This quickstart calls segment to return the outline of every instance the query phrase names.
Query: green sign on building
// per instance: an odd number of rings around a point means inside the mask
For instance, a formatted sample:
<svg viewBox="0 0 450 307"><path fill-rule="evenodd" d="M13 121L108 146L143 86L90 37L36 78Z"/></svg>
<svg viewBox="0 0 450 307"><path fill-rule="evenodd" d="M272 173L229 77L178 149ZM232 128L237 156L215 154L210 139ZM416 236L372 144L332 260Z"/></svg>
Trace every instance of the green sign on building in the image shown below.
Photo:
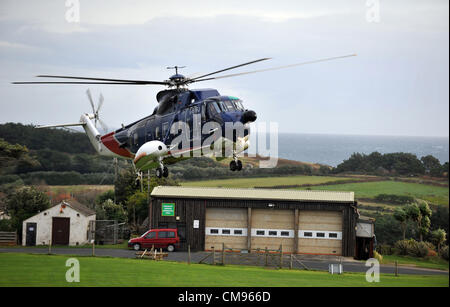
<svg viewBox="0 0 450 307"><path fill-rule="evenodd" d="M162 216L174 216L175 214L175 204L173 203L162 203L162 209L161 207Z"/></svg>

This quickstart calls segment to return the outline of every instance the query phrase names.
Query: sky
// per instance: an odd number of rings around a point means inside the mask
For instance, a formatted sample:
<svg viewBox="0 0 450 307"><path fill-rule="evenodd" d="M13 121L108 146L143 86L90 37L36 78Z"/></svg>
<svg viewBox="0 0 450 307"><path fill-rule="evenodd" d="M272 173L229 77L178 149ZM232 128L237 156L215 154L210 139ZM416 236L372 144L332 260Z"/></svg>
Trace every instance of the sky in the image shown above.
<svg viewBox="0 0 450 307"><path fill-rule="evenodd" d="M85 85L12 85L11 81L39 81L34 76L44 74L147 80L166 80L172 73L165 68L174 65L187 66L180 72L186 75L208 72L265 57L273 59L234 70L239 72L357 53L356 57L195 84L190 88L216 88L223 95L237 96L243 100L245 106L257 112L259 122L278 122L279 132L335 134L430 136L449 136L449 1L392 0L234 1L193 1L48 0L0 0L0 123L13 122L40 124L52 124L77 122L81 114L91 110L85 91L89 87L95 99L102 93L105 99L100 116L110 127L117 128L151 114L157 103L155 97L161 86ZM79 20L73 19L77 7Z"/></svg>

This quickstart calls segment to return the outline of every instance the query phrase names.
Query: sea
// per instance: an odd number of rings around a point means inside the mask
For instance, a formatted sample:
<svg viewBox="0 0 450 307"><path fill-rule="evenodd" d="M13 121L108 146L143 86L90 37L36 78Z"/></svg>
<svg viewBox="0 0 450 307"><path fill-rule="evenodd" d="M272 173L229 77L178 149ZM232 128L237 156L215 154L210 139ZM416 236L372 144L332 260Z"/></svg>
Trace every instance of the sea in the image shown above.
<svg viewBox="0 0 450 307"><path fill-rule="evenodd" d="M286 133L280 133L278 136L278 157L293 160L305 162L318 163L332 166L336 166L348 158L354 153L360 153L369 154L376 151L383 154L388 153L403 152L415 154L419 159L423 156L432 155L444 163L449 161L449 137L423 137L401 136L375 136L353 135L302 134Z"/></svg>

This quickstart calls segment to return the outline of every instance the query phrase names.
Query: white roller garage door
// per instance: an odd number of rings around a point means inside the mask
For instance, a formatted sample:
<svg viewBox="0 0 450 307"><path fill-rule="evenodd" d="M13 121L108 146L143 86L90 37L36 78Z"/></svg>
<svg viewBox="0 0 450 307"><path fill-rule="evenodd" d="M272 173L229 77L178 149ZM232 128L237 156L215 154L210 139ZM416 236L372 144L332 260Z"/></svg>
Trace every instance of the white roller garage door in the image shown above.
<svg viewBox="0 0 450 307"><path fill-rule="evenodd" d="M259 209L252 209L252 240L251 245L252 249L265 249L266 247L271 250L277 250L282 245L283 252L292 252L294 247L294 210Z"/></svg>
<svg viewBox="0 0 450 307"><path fill-rule="evenodd" d="M342 212L338 211L307 211L301 210L299 213L299 219L298 252L308 254L323 254L342 255Z"/></svg>
<svg viewBox="0 0 450 307"><path fill-rule="evenodd" d="M221 250L223 242L227 248L242 249L247 249L247 208L206 208L205 250L211 250L213 247L217 250Z"/></svg>

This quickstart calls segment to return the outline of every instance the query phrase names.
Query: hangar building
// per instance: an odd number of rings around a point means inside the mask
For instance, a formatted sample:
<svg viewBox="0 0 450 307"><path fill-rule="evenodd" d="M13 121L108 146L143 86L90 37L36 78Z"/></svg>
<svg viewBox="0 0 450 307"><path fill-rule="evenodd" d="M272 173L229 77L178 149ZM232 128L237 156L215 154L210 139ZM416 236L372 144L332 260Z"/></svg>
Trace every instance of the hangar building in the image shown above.
<svg viewBox="0 0 450 307"><path fill-rule="evenodd" d="M177 228L182 242L181 250L186 250L189 243L191 250L220 250L223 242L227 248L246 250L265 249L278 249L281 244L284 252L290 253L355 256L357 240L356 233L359 214L353 192L338 192L303 190L257 189L241 189L165 186L154 187L149 206L150 228Z"/></svg>

